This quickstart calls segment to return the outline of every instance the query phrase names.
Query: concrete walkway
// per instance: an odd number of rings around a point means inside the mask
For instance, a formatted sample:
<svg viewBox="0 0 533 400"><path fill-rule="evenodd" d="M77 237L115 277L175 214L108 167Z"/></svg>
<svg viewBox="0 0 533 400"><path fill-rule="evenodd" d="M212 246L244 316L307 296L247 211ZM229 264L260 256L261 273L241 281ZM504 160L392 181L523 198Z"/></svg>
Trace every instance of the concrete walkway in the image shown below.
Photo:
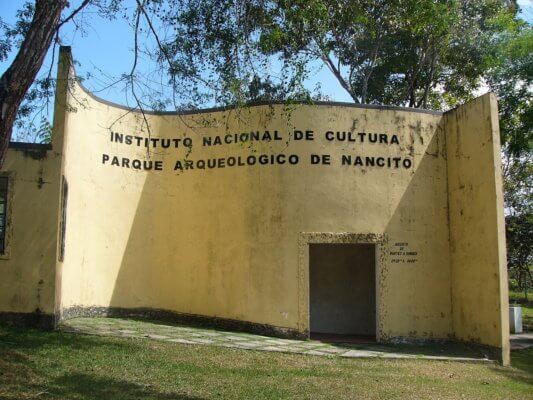
<svg viewBox="0 0 533 400"><path fill-rule="evenodd" d="M514 350L524 350L533 347L533 333L529 332L530 333L512 334L510 337L511 345L511 349Z"/></svg>
<svg viewBox="0 0 533 400"><path fill-rule="evenodd" d="M423 346L364 344L344 344L340 343L330 344L312 340L307 341L282 339L238 332L231 332L187 326L171 325L141 320L117 318L76 318L64 322L61 327L62 331L95 335L158 340L173 343L192 345L208 345L242 349L335 357L362 358L410 359L415 358L472 362L493 362L484 355L473 349L463 345L439 345Z"/></svg>

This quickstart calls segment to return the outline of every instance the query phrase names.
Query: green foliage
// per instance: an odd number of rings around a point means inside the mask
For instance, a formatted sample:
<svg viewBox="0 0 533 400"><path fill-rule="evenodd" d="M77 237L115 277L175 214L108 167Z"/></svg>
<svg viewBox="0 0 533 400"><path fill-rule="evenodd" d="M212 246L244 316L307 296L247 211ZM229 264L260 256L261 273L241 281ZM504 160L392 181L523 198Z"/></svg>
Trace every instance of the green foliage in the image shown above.
<svg viewBox="0 0 533 400"><path fill-rule="evenodd" d="M21 141L47 143L51 141L51 125L47 115L52 108L55 89L55 79L49 78L41 78L37 79L25 95L24 101L19 108L14 126L17 130L17 139Z"/></svg>
<svg viewBox="0 0 533 400"><path fill-rule="evenodd" d="M267 5L261 1L250 1L218 0L214 1L196 0L183 0L172 4L163 1L147 3L146 8L150 14L160 21L163 26L173 27L171 33L160 39L162 45L154 55L168 73L175 97L181 102L181 106L194 107L208 103L221 105L236 104L257 100L304 100L310 97L309 91L305 90L303 83L307 77L306 62L298 57L294 57L290 63L279 62L266 54L265 50L269 45L260 38L260 28L268 17L265 12Z"/></svg>
<svg viewBox="0 0 533 400"><path fill-rule="evenodd" d="M504 183L505 201L507 213L514 216L530 214L533 212L533 171L532 154L527 154L519 158L509 157L504 157Z"/></svg>
<svg viewBox="0 0 533 400"><path fill-rule="evenodd" d="M527 294L529 290L533 285L531 270L530 266L533 266L533 214L529 213L516 216L511 215L506 217L506 236L508 245L507 248L507 259L509 271L509 276L512 288L517 289Z"/></svg>
<svg viewBox="0 0 533 400"><path fill-rule="evenodd" d="M48 121L46 118L42 118L41 122L36 133L36 141L40 143L51 143L52 141L52 126Z"/></svg>
<svg viewBox="0 0 533 400"><path fill-rule="evenodd" d="M463 1L459 0L349 0L344 1L324 0L289 0L236 2L232 0L205 1L204 0L182 1L172 16L165 17L169 23L179 21L175 36L168 37L168 48L175 64L189 67L175 69L180 78L198 77L198 71L211 84L218 79L226 96L217 100L227 101L239 97L238 91L246 97L246 83L249 76L272 78L267 71L268 63L274 58L278 60L285 75L279 82L278 93L294 93L294 88L303 86L310 61L323 61L356 102L423 107L441 108L470 98L493 61L491 54L493 38L508 27L498 21L512 19L512 13L502 1L488 0Z"/></svg>
<svg viewBox="0 0 533 400"><path fill-rule="evenodd" d="M533 109L532 105L533 97L533 30L531 25L519 20L506 21L507 30L497 37L494 46L494 65L487 74L487 81L492 90L499 95L500 125L502 140L507 156L516 158L524 156L533 150Z"/></svg>
<svg viewBox="0 0 533 400"><path fill-rule="evenodd" d="M3 36L0 40L0 47L3 51L0 51L0 61L6 60L7 56L14 46L19 47L27 32L30 26L35 9L35 5L28 1L23 4L21 9L17 11L16 18L17 18L16 22L12 27L0 21L0 29L2 32Z"/></svg>
<svg viewBox="0 0 533 400"><path fill-rule="evenodd" d="M518 157L507 156L504 171L504 179L505 199L507 215L506 222L507 257L510 283L511 288L522 291L526 296L533 285L533 278L531 272L533 265L533 167L531 160L533 154L529 153Z"/></svg>
<svg viewBox="0 0 533 400"><path fill-rule="evenodd" d="M25 93L23 103L19 106L14 124L14 140L36 142L50 142L50 125L49 121L53 108L55 88L55 78L51 75L57 59L57 46L60 42L59 31L49 52L52 53L52 65L42 70L40 75L35 79L29 90ZM14 58L31 26L36 7L34 1L25 1L16 14L16 21L12 24L8 24L0 18L0 62L5 62L10 58ZM106 19L112 19L122 14L126 8L121 0L90 0L88 3L99 16ZM67 10L62 17L64 21L68 17L68 12L73 12L74 7L78 7L83 3L79 1L72 4L71 8ZM83 32L87 25L76 23L76 28Z"/></svg>
<svg viewBox="0 0 533 400"><path fill-rule="evenodd" d="M492 23L503 28L502 33L494 37L492 42L491 67L485 76L490 88L499 96L500 127L504 166L503 171L506 210L507 214L506 221L507 253L510 282L511 286L527 294L533 284L531 270L533 263L533 111L532 103L533 97L533 30L530 24L507 15L502 15Z"/></svg>
<svg viewBox="0 0 533 400"><path fill-rule="evenodd" d="M490 68L494 71L494 87L499 84L497 68L503 69L505 63L500 55L502 51L527 54L532 42L526 36L509 48L501 42L519 29L514 17L516 10L503 0L211 0L143 0L130 7L121 0L91 0L85 10L108 20L122 18L131 24L133 36L148 42L137 45L135 50L158 63L159 81L168 83L169 91L156 90L133 70L116 81L126 86L126 92L137 90L144 92L134 96L138 107L154 106L158 109L182 109L216 105L242 104L248 101L262 100L307 101L321 98L320 89L309 90L306 86L311 68L316 68L317 62L325 64L355 102L443 109L468 100ZM0 40L0 59L5 59L19 44L28 28L34 10L33 3L28 1L17 14L17 23L10 27L0 21L4 35ZM36 82L19 114L19 122L29 118L37 112L47 113L53 84L49 74ZM76 29L89 34L85 23L76 22ZM515 119L532 118L525 107L520 118L513 114ZM522 133L516 133L514 142L527 140ZM510 102L509 110L516 110Z"/></svg>

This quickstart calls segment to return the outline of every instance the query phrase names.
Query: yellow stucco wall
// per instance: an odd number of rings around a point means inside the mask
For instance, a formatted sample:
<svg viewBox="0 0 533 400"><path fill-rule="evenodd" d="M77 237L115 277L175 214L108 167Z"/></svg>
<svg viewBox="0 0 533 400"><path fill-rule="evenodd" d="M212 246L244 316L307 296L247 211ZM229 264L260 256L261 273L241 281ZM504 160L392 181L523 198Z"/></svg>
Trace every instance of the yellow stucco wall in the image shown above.
<svg viewBox="0 0 533 400"><path fill-rule="evenodd" d="M450 238L452 285L453 327L457 338L503 348L502 354L505 363L509 358L509 333L507 277L505 243L505 226L502 189L500 143L496 99L492 93L481 97L450 112L445 116L447 129L449 190Z"/></svg>
<svg viewBox="0 0 533 400"><path fill-rule="evenodd" d="M6 243L6 253L0 257L0 312L40 313L52 315L55 311L55 267L57 235L58 179L60 156L51 150L25 148L9 148L2 174L7 174L10 178L7 209L8 225Z"/></svg>
<svg viewBox="0 0 533 400"><path fill-rule="evenodd" d="M19 143L12 143L8 150L1 174L9 177L7 212L6 247L4 254L0 254L0 317L5 313L19 315L32 314L31 323L48 328L53 327L59 314L61 278L57 260L58 254L59 230L61 176L64 126L66 114L66 101L68 79L71 63L70 53L62 50L58 70L55 101L52 144L47 145L38 145Z"/></svg>
<svg viewBox="0 0 533 400"><path fill-rule="evenodd" d="M359 107L336 104L304 105L258 105L244 108L181 114L142 114L96 99L74 81L68 52L62 51L54 126L54 153L63 163L57 162L49 199L29 192L27 196L54 206L47 236L51 244L37 243L38 248L47 248L48 272L57 280L48 297L55 295L56 312L95 307L146 308L258 323L305 333L309 327L309 243L376 243L377 336L379 340L459 338L506 349L509 339L505 335L505 253L502 247L503 221L497 138L496 111L493 98L487 97L445 114L384 107ZM64 261L56 262L61 174L68 183L68 195ZM230 157L262 156L298 157L296 165L282 164L227 166ZM282 140L224 144L225 135L267 130ZM355 156L391 158L392 167L353 165ZM137 146L135 136L148 140L171 139L171 148ZM13 164L11 152L5 168L34 175L32 163ZM162 169L145 171L132 168L133 160L148 161ZM35 298L36 282L19 273L18 278ZM476 239L475 230L480 228L495 251L489 251ZM351 133L353 141L331 140L328 131ZM220 160L217 168L198 169L198 160ZM477 202L470 202L462 184L477 188ZM312 155L329 155L330 164L312 164ZM469 302L480 297L484 310L480 316ZM296 131L312 131L313 140L298 140ZM388 143L369 143L369 133L386 138ZM133 136L132 144L118 143L116 134ZM174 169L177 162L194 162L194 169ZM203 140L220 136L223 144L206 146ZM23 236L34 235L21 216ZM0 299L0 311L8 309L6 296ZM14 302L14 308L29 312L34 305L25 308ZM352 156L352 165L342 165L345 156ZM26 263L29 275L35 274L35 267ZM394 167L394 157L400 158L400 167ZM183 146L184 139L192 141L192 147ZM461 219L465 208L469 219ZM72 83L66 85L68 70ZM468 251L480 253L470 258ZM487 290L480 289L490 279ZM364 142L358 133L366 133Z"/></svg>
<svg viewBox="0 0 533 400"><path fill-rule="evenodd" d="M154 149L150 158L164 162L164 171L141 172L102 163L103 155L147 159L145 148L110 141L111 131L147 137L142 116L95 100L79 87L72 87L78 111L68 114L65 157L65 175L69 185L68 216L65 260L62 267L62 308L80 306L147 307L261 323L306 331L308 327L307 304L298 301L300 293L309 289L299 283L298 242L301 232L340 232L384 234L386 242L379 274L379 336L383 339L398 337L448 338L452 333L447 215L445 143L440 114L335 106L259 106L238 110L187 115L147 115L152 138L193 138L189 160L256 154L297 154L300 158L300 164L230 167L205 170L174 171L175 161L186 157L188 149ZM203 136L266 130L279 132L283 141L255 142L251 147L233 144L207 147L202 145ZM393 168L341 166L341 155L400 157L412 160L412 168ZM324 138L327 130L377 133L398 136L399 144L329 141ZM392 264L390 252L399 250L399 243L407 243L404 250L416 251L415 262ZM314 130L314 141L298 141L288 135L295 130ZM332 165L310 165L310 154L330 154Z"/></svg>

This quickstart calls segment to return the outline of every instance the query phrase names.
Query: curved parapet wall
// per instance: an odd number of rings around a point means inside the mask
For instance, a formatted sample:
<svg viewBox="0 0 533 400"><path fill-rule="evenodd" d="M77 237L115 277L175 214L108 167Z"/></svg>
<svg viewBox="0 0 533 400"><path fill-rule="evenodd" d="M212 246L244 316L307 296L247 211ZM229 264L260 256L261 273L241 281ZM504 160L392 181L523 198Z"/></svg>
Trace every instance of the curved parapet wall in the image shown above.
<svg viewBox="0 0 533 400"><path fill-rule="evenodd" d="M447 155L456 150L447 147L450 114L396 108L362 107L332 103L308 105L269 104L177 114L159 114L128 110L95 98L74 81L57 92L54 146L62 146L62 209L59 223L56 310L66 317L91 311L114 310L129 312L161 310L185 316L198 316L265 327L281 333L306 336L310 329L310 280L311 246L323 244L368 244L375 248L375 333L378 341L462 339L505 349L504 288L498 283L493 294L485 296L487 309L479 317L470 315L467 290L496 274L500 283L505 254L501 248L482 262L494 262L491 272L476 264L476 255L471 255L473 274L461 269L466 256L449 240L478 240L461 225L461 234L450 231L460 218L460 207L478 206L451 199L449 174L459 180L460 161L448 166ZM60 82L68 79L69 55L63 50ZM497 241L501 216L493 215L489 229ZM484 129L485 119L473 130L494 136L494 128ZM474 320L465 322L453 315L457 308ZM464 166L489 170L495 177L495 164ZM493 198L485 209L497 209L499 199ZM502 190L494 179L488 191ZM491 97L484 110L495 111ZM489 136L492 157L496 145ZM473 276L477 282L463 282Z"/></svg>
<svg viewBox="0 0 533 400"><path fill-rule="evenodd" d="M451 332L451 313L445 146L440 114L322 105L263 105L231 110L182 115L144 115L101 103L73 84L70 95L83 105L68 114L64 173L68 186L68 209L62 291L62 307L97 306L128 308L152 308L266 324L304 332L308 330L308 268L301 263L302 241L308 234L380 235L379 304L380 337L407 336L447 337ZM400 246L413 253L413 257L391 255Z"/></svg>

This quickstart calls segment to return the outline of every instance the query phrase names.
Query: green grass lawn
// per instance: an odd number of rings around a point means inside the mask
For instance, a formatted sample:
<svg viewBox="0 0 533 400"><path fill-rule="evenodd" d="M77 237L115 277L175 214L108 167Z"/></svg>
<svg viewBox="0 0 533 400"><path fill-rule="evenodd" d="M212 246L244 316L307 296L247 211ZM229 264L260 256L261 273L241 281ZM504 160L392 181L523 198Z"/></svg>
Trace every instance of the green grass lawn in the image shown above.
<svg viewBox="0 0 533 400"><path fill-rule="evenodd" d="M172 344L150 340L114 338L55 332L46 332L0 327L0 399L220 399L271 399L290 398L315 399L533 399L533 377L530 373L533 360L533 351L523 352L517 359L519 368L505 368L491 364L474 364L420 360L362 360L263 352L216 347Z"/></svg>
<svg viewBox="0 0 533 400"><path fill-rule="evenodd" d="M531 293L529 301L525 301L523 293L516 292L510 291L509 294L509 304L517 304L521 305L522 309L522 313L523 325L524 331L529 332L533 331L533 300L530 298L533 296Z"/></svg>

